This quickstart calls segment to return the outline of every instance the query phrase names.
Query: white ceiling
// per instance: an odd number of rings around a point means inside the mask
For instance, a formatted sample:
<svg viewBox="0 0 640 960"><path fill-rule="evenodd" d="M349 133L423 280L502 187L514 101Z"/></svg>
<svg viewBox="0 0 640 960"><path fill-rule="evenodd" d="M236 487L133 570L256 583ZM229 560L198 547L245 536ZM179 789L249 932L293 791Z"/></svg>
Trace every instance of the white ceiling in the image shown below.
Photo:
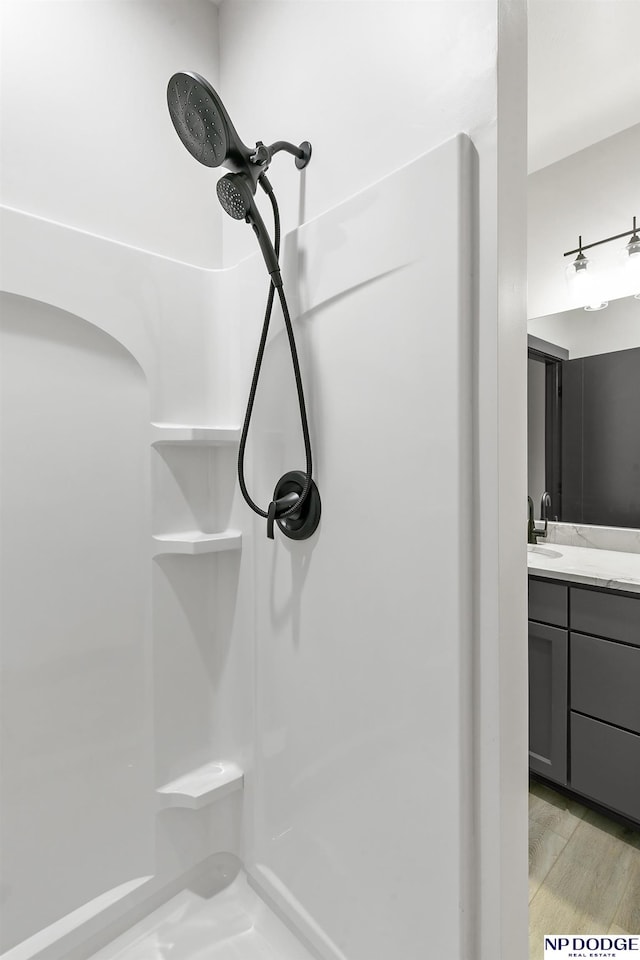
<svg viewBox="0 0 640 960"><path fill-rule="evenodd" d="M534 171L640 122L640 0L529 0L529 172Z"/></svg>

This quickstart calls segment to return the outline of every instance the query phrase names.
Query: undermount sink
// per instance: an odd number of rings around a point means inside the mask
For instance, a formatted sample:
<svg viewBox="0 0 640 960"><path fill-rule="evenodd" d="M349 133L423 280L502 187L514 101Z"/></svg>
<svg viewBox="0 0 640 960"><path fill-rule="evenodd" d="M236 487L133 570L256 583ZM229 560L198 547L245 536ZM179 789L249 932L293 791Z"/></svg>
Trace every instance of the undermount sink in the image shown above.
<svg viewBox="0 0 640 960"><path fill-rule="evenodd" d="M564 555L560 552L550 548L532 544L527 545L528 552L540 555L550 559L559 559Z"/></svg>

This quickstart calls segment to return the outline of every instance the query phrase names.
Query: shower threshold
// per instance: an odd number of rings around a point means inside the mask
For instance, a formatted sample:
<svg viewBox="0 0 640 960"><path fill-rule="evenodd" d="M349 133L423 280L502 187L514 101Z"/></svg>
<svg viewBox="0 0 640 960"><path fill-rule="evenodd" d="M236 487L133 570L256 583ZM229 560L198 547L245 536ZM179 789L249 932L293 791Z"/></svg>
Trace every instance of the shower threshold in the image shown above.
<svg viewBox="0 0 640 960"><path fill-rule="evenodd" d="M165 956L175 960L315 960L312 956L248 884L245 874L240 873L228 887L210 897L203 896L191 890L184 890L93 955L89 960L148 960Z"/></svg>

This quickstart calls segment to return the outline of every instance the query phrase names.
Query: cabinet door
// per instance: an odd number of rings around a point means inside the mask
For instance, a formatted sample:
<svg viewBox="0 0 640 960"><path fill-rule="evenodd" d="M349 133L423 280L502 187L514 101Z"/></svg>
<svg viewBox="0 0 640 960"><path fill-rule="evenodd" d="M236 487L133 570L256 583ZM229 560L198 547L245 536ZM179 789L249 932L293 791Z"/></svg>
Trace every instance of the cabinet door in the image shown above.
<svg viewBox="0 0 640 960"><path fill-rule="evenodd" d="M529 621L529 764L531 770L561 784L567 784L568 664L568 634L566 630Z"/></svg>

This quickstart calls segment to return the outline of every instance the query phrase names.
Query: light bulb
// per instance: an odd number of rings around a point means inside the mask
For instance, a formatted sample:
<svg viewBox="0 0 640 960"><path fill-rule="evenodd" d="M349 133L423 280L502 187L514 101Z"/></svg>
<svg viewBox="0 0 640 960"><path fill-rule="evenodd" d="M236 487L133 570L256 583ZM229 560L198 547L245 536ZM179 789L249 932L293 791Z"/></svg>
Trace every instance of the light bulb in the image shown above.
<svg viewBox="0 0 640 960"><path fill-rule="evenodd" d="M619 263L621 264L622 268L620 275L620 279L622 294L635 296L640 290L640 238L636 222L636 217L634 216L633 221L632 232L629 240L620 253Z"/></svg>
<svg viewBox="0 0 640 960"><path fill-rule="evenodd" d="M583 307L587 305L595 305L603 303L604 299L599 293L598 279L593 263L580 252L576 258L565 271L571 300L574 307Z"/></svg>
<svg viewBox="0 0 640 960"><path fill-rule="evenodd" d="M634 233L629 242L624 248L623 257L623 262L626 275L630 282L637 280L640 287L640 238L637 233Z"/></svg>

